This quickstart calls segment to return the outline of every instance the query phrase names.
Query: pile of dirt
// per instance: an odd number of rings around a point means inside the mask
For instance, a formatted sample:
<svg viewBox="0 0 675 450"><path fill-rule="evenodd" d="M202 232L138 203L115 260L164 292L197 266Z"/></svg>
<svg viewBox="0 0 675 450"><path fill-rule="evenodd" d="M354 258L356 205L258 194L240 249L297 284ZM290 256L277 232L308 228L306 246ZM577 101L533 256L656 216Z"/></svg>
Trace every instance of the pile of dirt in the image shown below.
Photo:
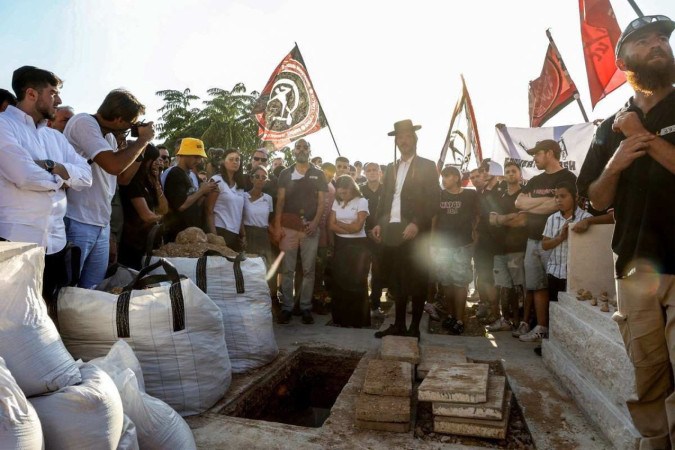
<svg viewBox="0 0 675 450"><path fill-rule="evenodd" d="M206 234L200 228L192 227L185 230L177 234L176 241L167 244L153 251L153 256L164 257L185 257L198 258L204 255L208 251L215 251L223 256L236 257L237 253L226 245L224 238L220 236L210 233Z"/></svg>

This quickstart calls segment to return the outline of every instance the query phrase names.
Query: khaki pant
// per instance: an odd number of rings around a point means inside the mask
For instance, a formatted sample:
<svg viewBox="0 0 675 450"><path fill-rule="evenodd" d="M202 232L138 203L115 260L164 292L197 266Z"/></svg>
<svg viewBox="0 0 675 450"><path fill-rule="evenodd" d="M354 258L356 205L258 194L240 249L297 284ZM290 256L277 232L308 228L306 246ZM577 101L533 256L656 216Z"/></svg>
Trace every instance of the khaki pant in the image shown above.
<svg viewBox="0 0 675 450"><path fill-rule="evenodd" d="M675 394L673 394L673 368L672 364L675 360L675 276L650 273L639 273L617 280L617 291L618 309L613 318L618 323L626 349L635 371L636 395L627 400L627 406L636 427L643 437L639 449L670 449L675 440Z"/></svg>

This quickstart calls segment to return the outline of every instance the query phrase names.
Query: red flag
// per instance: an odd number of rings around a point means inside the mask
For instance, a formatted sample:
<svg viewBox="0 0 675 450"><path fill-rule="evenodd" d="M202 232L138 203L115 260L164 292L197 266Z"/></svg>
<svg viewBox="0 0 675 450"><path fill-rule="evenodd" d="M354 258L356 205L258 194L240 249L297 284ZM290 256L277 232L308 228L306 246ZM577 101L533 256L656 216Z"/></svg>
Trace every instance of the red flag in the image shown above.
<svg viewBox="0 0 675 450"><path fill-rule="evenodd" d="M567 105L574 100L574 95L578 92L576 87L572 81L567 75L564 63L551 42L548 47L543 67L540 76L529 83L529 105L530 127L538 127L543 124Z"/></svg>
<svg viewBox="0 0 675 450"><path fill-rule="evenodd" d="M259 136L262 141L271 142L275 149L280 149L290 142L315 132L326 126L326 120L317 96L310 79L303 59L297 44L275 69L263 90L253 110L254 114L259 125Z"/></svg>
<svg viewBox="0 0 675 450"><path fill-rule="evenodd" d="M581 27L581 34L592 105L593 109L600 100L620 86L626 81L624 73L615 66L615 48L621 32L609 0L579 0L579 4Z"/></svg>
<svg viewBox="0 0 675 450"><path fill-rule="evenodd" d="M472 104L465 81L462 74L462 92L458 101L453 111L448 132L437 165L439 171L443 168L449 148L452 152L452 158L450 164L458 166L461 172L467 171L469 166L478 167L482 160L482 151L474 112Z"/></svg>

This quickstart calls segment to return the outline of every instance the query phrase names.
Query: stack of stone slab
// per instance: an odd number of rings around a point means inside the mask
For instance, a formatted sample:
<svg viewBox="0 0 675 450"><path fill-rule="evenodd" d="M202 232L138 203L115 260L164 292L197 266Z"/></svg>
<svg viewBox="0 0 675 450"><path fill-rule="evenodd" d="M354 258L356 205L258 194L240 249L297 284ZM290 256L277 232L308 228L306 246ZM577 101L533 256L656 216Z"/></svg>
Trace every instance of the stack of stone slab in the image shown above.
<svg viewBox="0 0 675 450"><path fill-rule="evenodd" d="M506 388L505 377L501 376L489 375L489 365L483 364L466 363L450 365L434 365L420 385L418 391L418 401L431 401L434 418L434 432L439 433L472 436L495 439L505 439L507 431L511 401L511 394Z"/></svg>
<svg viewBox="0 0 675 450"><path fill-rule="evenodd" d="M387 336L382 339L381 358L369 361L363 388L356 402L356 427L364 429L394 432L409 432L411 427L412 413L412 390L414 370L420 359L418 343L416 338L393 336Z"/></svg>
<svg viewBox="0 0 675 450"><path fill-rule="evenodd" d="M448 366L456 364L460 364L467 363L466 353L464 348L460 347L448 347L424 345L420 347L420 361L416 369L417 379L423 380L434 365Z"/></svg>

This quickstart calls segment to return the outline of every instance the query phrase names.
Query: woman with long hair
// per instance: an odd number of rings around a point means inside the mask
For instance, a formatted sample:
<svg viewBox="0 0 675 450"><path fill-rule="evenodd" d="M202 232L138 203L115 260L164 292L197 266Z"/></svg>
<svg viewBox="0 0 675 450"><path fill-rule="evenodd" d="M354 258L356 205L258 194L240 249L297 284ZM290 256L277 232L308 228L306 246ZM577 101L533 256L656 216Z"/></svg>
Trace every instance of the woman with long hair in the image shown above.
<svg viewBox="0 0 675 450"><path fill-rule="evenodd" d="M119 250L118 259L120 264L136 269L140 269L142 258L145 252L149 233L153 226L161 221L164 214L168 213L168 203L164 195L160 182L160 168L162 164L159 151L151 144L147 145L143 159L138 170L128 185L120 186L120 194L123 210L124 220L121 243Z"/></svg>
<svg viewBox="0 0 675 450"><path fill-rule="evenodd" d="M360 328L370 326L370 316L367 277L370 264L370 255L367 245L367 239L364 227L366 219L369 214L368 202L362 195L354 179L348 175L341 175L336 182L336 197L333 203L329 219L329 229L335 233L332 275L332 309L333 323L340 326Z"/></svg>
<svg viewBox="0 0 675 450"><path fill-rule="evenodd" d="M213 175L210 180L218 184L218 192L209 193L205 203L207 231L218 235L224 238L228 247L237 252L244 250L246 234L243 226L244 192L244 177L241 162L241 155L237 149L229 149L224 152L222 159L218 164L219 174Z"/></svg>
<svg viewBox="0 0 675 450"><path fill-rule="evenodd" d="M243 220L246 236L247 252L258 254L266 258L267 268L272 262L272 257L269 230L270 219L273 211L273 201L271 196L262 191L268 179L268 172L264 167L258 166L251 174L252 186L251 190L245 193L244 213Z"/></svg>

